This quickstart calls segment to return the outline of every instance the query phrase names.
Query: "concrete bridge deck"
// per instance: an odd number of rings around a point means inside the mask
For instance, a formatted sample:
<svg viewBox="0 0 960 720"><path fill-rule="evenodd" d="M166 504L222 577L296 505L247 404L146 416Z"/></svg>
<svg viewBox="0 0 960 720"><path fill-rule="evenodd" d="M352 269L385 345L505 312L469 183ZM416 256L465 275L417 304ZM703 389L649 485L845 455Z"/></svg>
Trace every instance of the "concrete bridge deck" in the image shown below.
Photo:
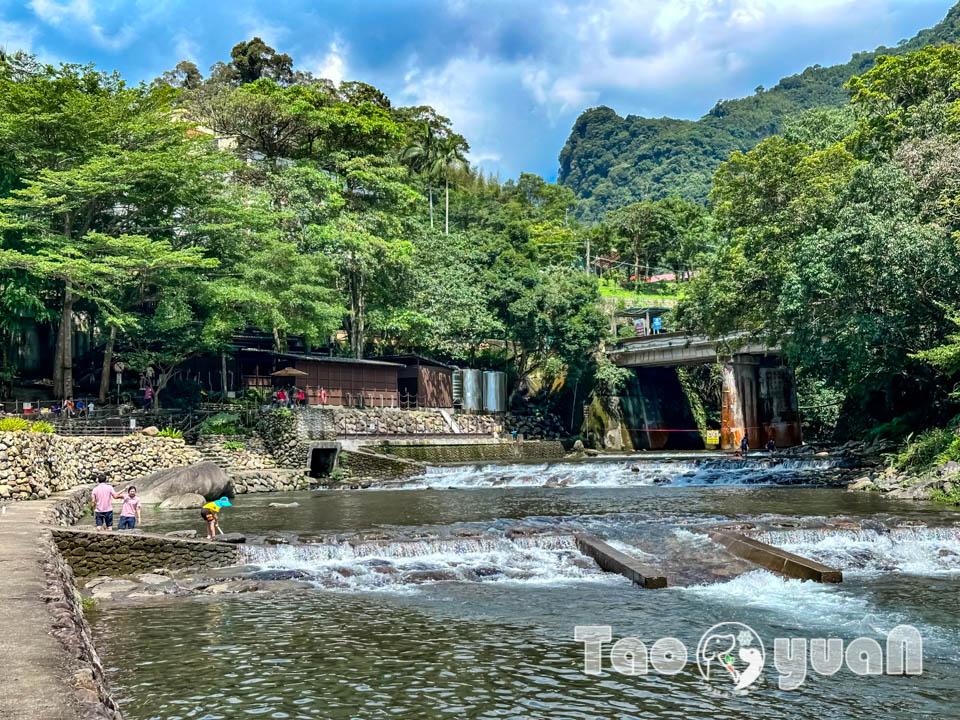
<svg viewBox="0 0 960 720"><path fill-rule="evenodd" d="M760 343L748 342L736 345L735 351L723 351L723 347L730 347L747 337L745 333L733 334L717 339L713 339L700 335L691 335L681 332L671 332L623 339L617 342L616 346L607 352L608 357L617 365L623 367L652 367L712 364L734 353L741 355L778 355L781 350Z"/></svg>

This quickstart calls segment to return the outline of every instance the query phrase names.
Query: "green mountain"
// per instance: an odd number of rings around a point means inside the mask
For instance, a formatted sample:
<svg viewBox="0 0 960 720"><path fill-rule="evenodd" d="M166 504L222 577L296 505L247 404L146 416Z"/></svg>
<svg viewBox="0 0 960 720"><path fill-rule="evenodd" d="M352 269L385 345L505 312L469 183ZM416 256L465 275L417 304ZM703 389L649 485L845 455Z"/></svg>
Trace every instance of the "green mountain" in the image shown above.
<svg viewBox="0 0 960 720"><path fill-rule="evenodd" d="M872 52L856 53L848 63L829 67L813 66L796 75L784 78L774 87L746 98L721 101L697 122L667 118L653 119L630 115L624 118L607 106L585 110L578 118L560 155L558 182L572 189L581 200L579 215L586 219L597 219L606 211L643 199L658 199L674 196L705 202L714 170L736 150L749 150L764 138L779 132L786 117L811 108L842 106L849 98L843 86L851 76L861 74L872 66L879 55L901 54L931 44L953 43L960 39L960 3L956 4L942 22L894 48L880 47Z"/></svg>

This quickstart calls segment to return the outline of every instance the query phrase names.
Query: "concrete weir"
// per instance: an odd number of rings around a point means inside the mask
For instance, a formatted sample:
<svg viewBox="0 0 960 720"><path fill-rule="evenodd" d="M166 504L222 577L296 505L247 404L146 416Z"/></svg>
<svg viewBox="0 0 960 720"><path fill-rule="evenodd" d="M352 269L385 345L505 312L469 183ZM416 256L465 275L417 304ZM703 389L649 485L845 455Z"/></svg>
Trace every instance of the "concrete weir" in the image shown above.
<svg viewBox="0 0 960 720"><path fill-rule="evenodd" d="M577 546L582 553L594 559L604 571L617 573L626 577L636 584L646 589L658 589L667 587L667 578L657 573L656 569L644 565L635 559L617 550L606 543L592 536L577 534L576 539Z"/></svg>
<svg viewBox="0 0 960 720"><path fill-rule="evenodd" d="M724 545L733 554L767 569L795 579L808 580L823 583L842 583L842 571L824 565L740 534L716 531L708 534L714 542Z"/></svg>

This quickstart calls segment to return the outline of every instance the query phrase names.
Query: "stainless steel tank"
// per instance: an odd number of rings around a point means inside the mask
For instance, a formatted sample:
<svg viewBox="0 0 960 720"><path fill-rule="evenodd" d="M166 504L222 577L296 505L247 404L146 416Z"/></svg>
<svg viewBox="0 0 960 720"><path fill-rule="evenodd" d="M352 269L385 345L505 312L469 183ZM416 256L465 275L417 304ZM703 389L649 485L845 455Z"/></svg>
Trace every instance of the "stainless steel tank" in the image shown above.
<svg viewBox="0 0 960 720"><path fill-rule="evenodd" d="M483 392L482 371L474 369L465 369L461 371L462 379L463 409L469 411L475 411L480 412L483 408Z"/></svg>
<svg viewBox="0 0 960 720"><path fill-rule="evenodd" d="M484 401L484 408L487 412L496 413L501 413L506 411L506 373L499 371L485 371L483 375Z"/></svg>

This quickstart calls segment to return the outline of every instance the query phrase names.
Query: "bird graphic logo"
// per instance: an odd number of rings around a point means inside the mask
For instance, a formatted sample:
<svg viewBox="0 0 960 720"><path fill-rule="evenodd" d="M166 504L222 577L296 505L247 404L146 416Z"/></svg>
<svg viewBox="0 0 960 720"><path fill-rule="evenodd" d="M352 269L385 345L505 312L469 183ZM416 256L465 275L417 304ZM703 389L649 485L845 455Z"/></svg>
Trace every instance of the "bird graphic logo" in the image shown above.
<svg viewBox="0 0 960 720"><path fill-rule="evenodd" d="M698 644L696 657L698 668L702 677L709 681L712 676L723 675L730 677L736 690L745 690L754 683L759 677L765 662L765 654L762 641L757 633L746 624L735 622L716 624L703 634Z"/></svg>

